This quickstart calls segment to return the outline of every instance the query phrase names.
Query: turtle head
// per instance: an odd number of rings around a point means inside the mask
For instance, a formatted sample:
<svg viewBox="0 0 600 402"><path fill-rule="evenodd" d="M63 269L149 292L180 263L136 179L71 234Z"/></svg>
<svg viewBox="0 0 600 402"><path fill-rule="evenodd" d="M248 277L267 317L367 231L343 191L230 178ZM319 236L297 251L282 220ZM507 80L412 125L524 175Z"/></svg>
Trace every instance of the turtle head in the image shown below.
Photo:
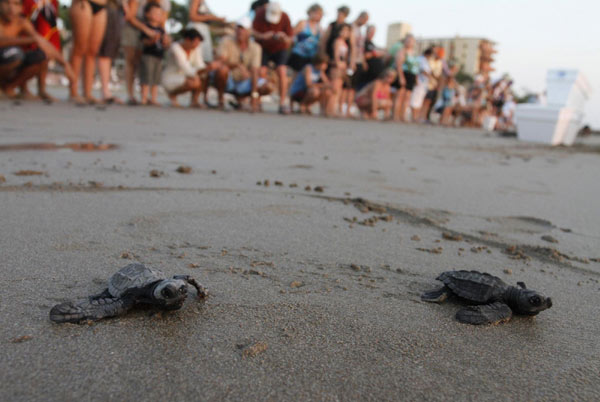
<svg viewBox="0 0 600 402"><path fill-rule="evenodd" d="M511 307L515 310L516 313L526 315L536 315L540 312L549 308L552 306L552 301L550 297L547 297L531 289L522 288L518 290L518 292L512 299Z"/></svg>
<svg viewBox="0 0 600 402"><path fill-rule="evenodd" d="M157 303L161 305L165 308L175 310L181 308L187 296L187 284L185 281L178 279L168 279L160 281L154 288L153 296Z"/></svg>

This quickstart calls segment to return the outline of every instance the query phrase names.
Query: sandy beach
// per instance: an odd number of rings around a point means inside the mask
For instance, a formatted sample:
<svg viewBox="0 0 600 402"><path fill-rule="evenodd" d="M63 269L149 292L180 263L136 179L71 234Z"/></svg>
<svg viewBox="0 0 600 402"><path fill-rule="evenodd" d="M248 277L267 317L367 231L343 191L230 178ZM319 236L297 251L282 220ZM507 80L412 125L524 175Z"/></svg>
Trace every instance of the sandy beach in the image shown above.
<svg viewBox="0 0 600 402"><path fill-rule="evenodd" d="M526 144L477 130L301 117L140 107L78 108L66 104L14 103L0 101L0 270L4 286L0 298L0 401L266 400L600 400L600 184L600 140L591 137L571 148ZM142 307L125 316L88 325L52 324L47 313L56 303L103 291L107 279L118 269L136 260L169 274L190 274L208 287L211 295L205 302L190 299L181 311L165 313ZM517 317L503 325L479 327L464 325L453 319L459 304L433 305L420 301L421 292L437 287L436 275L452 269L484 270L514 285L519 280L551 297L555 306L534 318ZM108 150L82 151L63 146L78 143L115 144ZM45 143L27 151L7 145ZM176 171L181 165L192 168L186 175Z"/></svg>

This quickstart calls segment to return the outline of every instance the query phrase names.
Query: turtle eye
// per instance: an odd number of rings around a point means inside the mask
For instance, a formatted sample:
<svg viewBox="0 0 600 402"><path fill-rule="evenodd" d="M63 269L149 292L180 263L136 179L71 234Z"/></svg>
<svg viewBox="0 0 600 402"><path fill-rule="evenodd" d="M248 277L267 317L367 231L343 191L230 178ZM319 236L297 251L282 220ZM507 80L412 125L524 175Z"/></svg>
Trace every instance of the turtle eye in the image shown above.
<svg viewBox="0 0 600 402"><path fill-rule="evenodd" d="M541 304L541 300L539 296L538 297L537 295L530 298L530 303L535 306L539 306Z"/></svg>
<svg viewBox="0 0 600 402"><path fill-rule="evenodd" d="M184 292L185 294L187 290L185 286L181 286L179 289L179 292L183 294Z"/></svg>
<svg viewBox="0 0 600 402"><path fill-rule="evenodd" d="M170 298L174 295L173 294L171 290L172 289L167 288L163 288L161 292L161 295L166 298Z"/></svg>

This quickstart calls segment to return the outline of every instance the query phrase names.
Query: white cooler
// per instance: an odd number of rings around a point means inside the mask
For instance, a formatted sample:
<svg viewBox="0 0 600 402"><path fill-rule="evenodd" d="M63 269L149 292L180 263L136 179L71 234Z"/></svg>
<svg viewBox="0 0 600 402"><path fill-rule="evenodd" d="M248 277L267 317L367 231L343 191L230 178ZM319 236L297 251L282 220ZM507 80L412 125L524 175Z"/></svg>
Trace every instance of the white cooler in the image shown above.
<svg viewBox="0 0 600 402"><path fill-rule="evenodd" d="M547 104L550 106L560 106L567 107L582 111L584 110L585 103L589 98L592 91L590 86L584 75L576 70L548 70L546 81L547 87Z"/></svg>
<svg viewBox="0 0 600 402"><path fill-rule="evenodd" d="M574 143L577 133L581 125L582 114L571 108L545 106L537 104L519 104L516 109L515 116L517 129L518 139L524 141L557 145L561 144L570 145Z"/></svg>
<svg viewBox="0 0 600 402"><path fill-rule="evenodd" d="M576 70L549 70L547 74L547 100L546 105L536 104L519 104L516 109L515 116L518 140L556 145L572 145L582 124L584 105L591 93L591 88L583 75Z"/></svg>

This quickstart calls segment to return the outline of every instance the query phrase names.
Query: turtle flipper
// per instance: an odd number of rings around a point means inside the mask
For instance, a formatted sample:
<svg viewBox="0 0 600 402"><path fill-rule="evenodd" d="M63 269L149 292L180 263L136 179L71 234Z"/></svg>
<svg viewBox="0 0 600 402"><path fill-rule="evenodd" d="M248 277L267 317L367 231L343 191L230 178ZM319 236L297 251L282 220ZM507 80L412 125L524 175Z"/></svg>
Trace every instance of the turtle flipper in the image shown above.
<svg viewBox="0 0 600 402"><path fill-rule="evenodd" d="M460 322L474 325L495 324L507 321L512 317L512 311L506 303L496 302L486 305L470 306L458 311L455 318Z"/></svg>
<svg viewBox="0 0 600 402"><path fill-rule="evenodd" d="M449 288L445 286L441 287L441 288L427 292L423 293L421 296L421 300L423 301L435 303L442 303L447 300L450 292Z"/></svg>
<svg viewBox="0 0 600 402"><path fill-rule="evenodd" d="M66 323L64 322L77 323L89 320L98 320L108 317L112 317L123 314L131 308L135 303L134 297L126 296L121 298L105 297L105 293L75 301L71 301L59 304L53 307L50 312L50 320L59 323Z"/></svg>
<svg viewBox="0 0 600 402"><path fill-rule="evenodd" d="M198 298L205 298L208 296L208 292L207 288L202 285L189 275L177 275L172 278L177 279L183 280L185 281L196 288L197 292Z"/></svg>

